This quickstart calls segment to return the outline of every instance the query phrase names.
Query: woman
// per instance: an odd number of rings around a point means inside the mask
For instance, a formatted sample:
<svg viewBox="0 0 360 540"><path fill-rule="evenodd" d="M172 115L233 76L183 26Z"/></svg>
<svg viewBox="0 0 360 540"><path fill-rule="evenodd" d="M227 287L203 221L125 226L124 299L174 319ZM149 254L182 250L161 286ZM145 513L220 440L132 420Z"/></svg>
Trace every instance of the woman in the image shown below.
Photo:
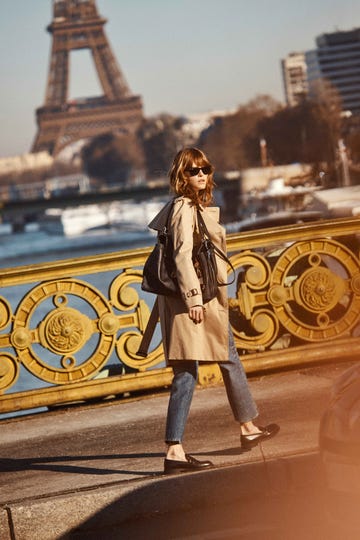
<svg viewBox="0 0 360 540"><path fill-rule="evenodd" d="M174 247L174 258L181 297L159 296L159 314L166 361L173 369L174 373L169 402L166 427L166 438L167 450L163 468L166 474L210 468L214 465L209 461L200 461L185 452L182 445L183 435L197 378L198 362L218 362L223 378L229 402L235 419L240 425L240 439L242 448L250 449L262 441L275 435L279 430L279 426L272 424L264 428L258 427L252 422L258 413L247 383L247 379L237 353L228 318L228 304L226 287L219 287L217 296L204 306L201 291L201 284L192 262L192 250L198 239L197 218L197 208L201 212L213 243L224 252L226 251L225 229L219 224L219 209L208 205L212 202L212 193L214 185L213 177L214 169L204 153L196 148L187 148L178 152L174 159L169 175L171 188L176 196L174 202L170 228ZM219 283L226 283L227 279L226 263L217 257ZM156 229L156 223L163 220L163 213L167 211L165 207L152 222L149 226Z"/></svg>

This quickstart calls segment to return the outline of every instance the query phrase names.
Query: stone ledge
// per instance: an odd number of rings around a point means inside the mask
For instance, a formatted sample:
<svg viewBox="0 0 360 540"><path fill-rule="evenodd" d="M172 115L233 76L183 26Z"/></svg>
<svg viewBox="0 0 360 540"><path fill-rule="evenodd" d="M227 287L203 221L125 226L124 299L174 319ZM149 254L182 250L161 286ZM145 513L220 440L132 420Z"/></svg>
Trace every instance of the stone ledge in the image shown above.
<svg viewBox="0 0 360 540"><path fill-rule="evenodd" d="M309 453L235 466L217 468L201 473L154 477L110 487L100 487L68 494L9 506L14 528L14 537L10 540L32 540L37 537L46 540L56 540L86 536L86 531L93 532L98 530L100 537L108 528L119 527L123 523L153 515L165 514L170 511L170 501L176 501L176 511L184 511L195 508L203 508L226 503L254 498L267 497L295 493L300 489L310 494L323 486L322 470L319 453ZM2 510L0 520L6 515L6 511Z"/></svg>

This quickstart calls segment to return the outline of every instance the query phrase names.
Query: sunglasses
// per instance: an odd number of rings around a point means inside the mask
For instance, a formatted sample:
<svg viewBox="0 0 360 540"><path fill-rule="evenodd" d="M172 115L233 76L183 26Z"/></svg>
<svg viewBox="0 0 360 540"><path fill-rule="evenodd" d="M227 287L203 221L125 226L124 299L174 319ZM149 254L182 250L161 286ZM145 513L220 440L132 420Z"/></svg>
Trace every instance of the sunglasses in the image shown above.
<svg viewBox="0 0 360 540"><path fill-rule="evenodd" d="M212 167L210 166L205 166L201 167L193 167L185 170L185 172L189 173L189 175L190 177L195 176L199 174L200 170L205 174L207 175L211 173L212 171Z"/></svg>

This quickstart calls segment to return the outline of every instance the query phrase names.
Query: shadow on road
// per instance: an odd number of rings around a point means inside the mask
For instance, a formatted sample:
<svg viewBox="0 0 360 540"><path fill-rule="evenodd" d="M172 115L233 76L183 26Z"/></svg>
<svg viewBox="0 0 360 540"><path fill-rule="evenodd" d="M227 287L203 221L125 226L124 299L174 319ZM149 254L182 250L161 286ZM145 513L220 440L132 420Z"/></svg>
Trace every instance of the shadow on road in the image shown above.
<svg viewBox="0 0 360 540"><path fill-rule="evenodd" d="M163 453L135 453L131 454L120 454L94 455L44 457L34 458L24 458L20 459L12 458L0 458L0 471L4 473L7 472L14 472L34 470L43 470L76 474L95 474L102 475L111 474L136 475L143 476L151 474L161 474L162 471L151 473L147 471L122 470L117 468L109 468L89 466L87 463L93 463L106 460L142 459L163 457Z"/></svg>

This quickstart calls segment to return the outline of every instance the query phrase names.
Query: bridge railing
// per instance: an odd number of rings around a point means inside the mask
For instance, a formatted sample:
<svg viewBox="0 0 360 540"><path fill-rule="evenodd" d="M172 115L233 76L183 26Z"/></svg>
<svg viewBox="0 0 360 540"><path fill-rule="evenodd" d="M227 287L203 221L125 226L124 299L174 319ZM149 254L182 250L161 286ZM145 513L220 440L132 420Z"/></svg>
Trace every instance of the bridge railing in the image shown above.
<svg viewBox="0 0 360 540"><path fill-rule="evenodd" d="M0 279L0 413L5 413L85 400L117 396L169 385L172 377L171 370L165 366L159 328L155 333L148 358L137 357L136 352L148 320L154 296L141 291L142 268L150 247L113 253L5 269ZM247 372L256 373L322 362L356 359L360 351L360 218L344 218L229 235L227 241L229 253L237 274L236 282L229 287L229 315L237 347ZM204 385L220 379L219 368L214 364L201 367L199 383Z"/></svg>

